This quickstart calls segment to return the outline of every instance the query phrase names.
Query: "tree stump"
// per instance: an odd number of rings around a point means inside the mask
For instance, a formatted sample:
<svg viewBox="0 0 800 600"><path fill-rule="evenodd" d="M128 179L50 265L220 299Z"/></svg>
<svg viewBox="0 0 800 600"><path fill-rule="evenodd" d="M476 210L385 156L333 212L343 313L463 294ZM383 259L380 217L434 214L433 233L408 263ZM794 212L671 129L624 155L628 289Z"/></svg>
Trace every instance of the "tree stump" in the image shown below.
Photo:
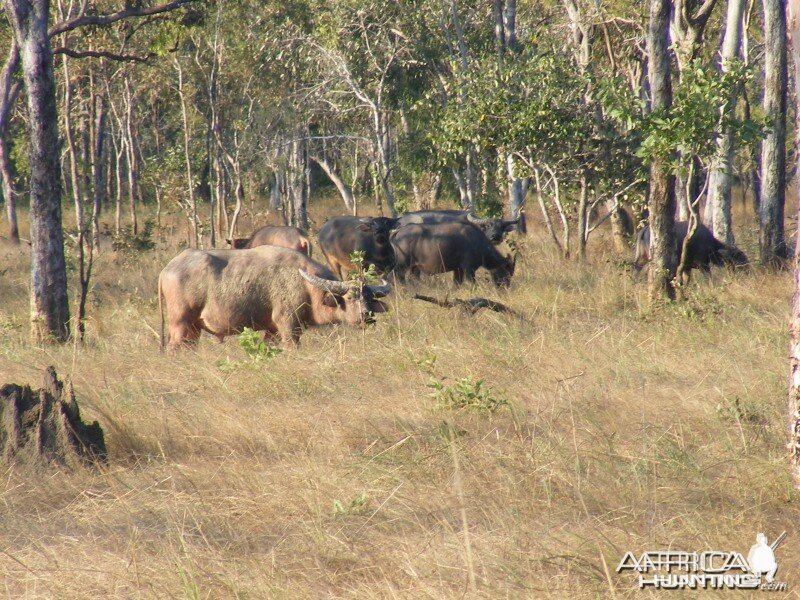
<svg viewBox="0 0 800 600"><path fill-rule="evenodd" d="M99 462L105 462L107 454L102 428L96 420L89 426L81 420L79 409L71 383L65 392L63 383L58 380L55 370L52 366L46 369L42 388L34 390L29 386L10 384L0 386L0 459L6 462L31 462L72 466L90 465Z"/></svg>

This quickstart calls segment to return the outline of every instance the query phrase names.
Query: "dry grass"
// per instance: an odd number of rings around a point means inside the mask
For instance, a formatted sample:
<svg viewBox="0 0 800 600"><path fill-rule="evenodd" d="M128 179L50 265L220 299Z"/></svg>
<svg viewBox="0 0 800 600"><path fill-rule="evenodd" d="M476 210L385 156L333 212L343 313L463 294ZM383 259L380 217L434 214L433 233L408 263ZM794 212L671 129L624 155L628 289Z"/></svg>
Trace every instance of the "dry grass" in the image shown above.
<svg viewBox="0 0 800 600"><path fill-rule="evenodd" d="M800 590L800 510L785 467L786 327L791 281L789 274L717 274L693 286L689 302L654 314L646 311L642 286L634 285L603 239L595 240L593 261L584 266L556 258L537 229L524 245L524 259L510 292L498 294L486 282L457 294L496 297L527 316L524 322L485 311L472 318L413 300L402 288L392 298L392 311L366 332L336 327L305 333L300 348L262 364L221 371L220 360L247 361L232 337L224 345L204 336L198 351L166 356L157 351L156 273L175 252L161 249L130 258L106 251L98 261L86 346L33 348L27 342L27 258L24 252L0 250L0 382L39 382L43 367L53 364L61 376L72 376L84 414L103 423L110 450L109 469L94 474L5 469L0 494L0 596L36 598L439 598L443 597L578 598L638 595L632 577L613 572L625 550L728 548L746 552L759 530L772 538L785 529L790 536L778 552L780 580L789 582L789 596ZM494 395L511 403L493 414L436 409L428 384L433 376L451 384L459 378L482 379ZM449 286L441 281L423 283L424 290L443 297Z"/></svg>

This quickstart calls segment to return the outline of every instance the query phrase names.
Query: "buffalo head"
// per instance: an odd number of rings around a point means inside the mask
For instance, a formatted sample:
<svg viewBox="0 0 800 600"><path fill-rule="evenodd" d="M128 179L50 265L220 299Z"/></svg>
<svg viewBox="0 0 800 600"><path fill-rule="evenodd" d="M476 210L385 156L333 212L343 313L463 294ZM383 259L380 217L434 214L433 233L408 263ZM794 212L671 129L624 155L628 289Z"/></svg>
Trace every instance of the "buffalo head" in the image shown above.
<svg viewBox="0 0 800 600"><path fill-rule="evenodd" d="M520 219L512 220L506 220L489 218L483 219L476 216L470 212L466 215L468 221L482 230L486 236L493 244L497 244L501 243L505 234L513 230L515 226L519 223Z"/></svg>
<svg viewBox="0 0 800 600"><path fill-rule="evenodd" d="M368 285L350 284L342 281L325 279L308 273L302 269L298 269L301 276L315 287L325 292L322 303L331 308L336 308L342 311L341 319L349 325L362 327L375 322L375 314L385 312L389 309L379 299L388 295L392 288L384 281L382 285Z"/></svg>
<svg viewBox="0 0 800 600"><path fill-rule="evenodd" d="M248 244L251 238L234 238L232 239L226 239L226 243L233 249L244 249Z"/></svg>
<svg viewBox="0 0 800 600"><path fill-rule="evenodd" d="M516 255L512 253L512 254L505 257L503 264L491 270L492 280L497 287L502 287L506 288L510 286L511 280L515 270L516 259Z"/></svg>

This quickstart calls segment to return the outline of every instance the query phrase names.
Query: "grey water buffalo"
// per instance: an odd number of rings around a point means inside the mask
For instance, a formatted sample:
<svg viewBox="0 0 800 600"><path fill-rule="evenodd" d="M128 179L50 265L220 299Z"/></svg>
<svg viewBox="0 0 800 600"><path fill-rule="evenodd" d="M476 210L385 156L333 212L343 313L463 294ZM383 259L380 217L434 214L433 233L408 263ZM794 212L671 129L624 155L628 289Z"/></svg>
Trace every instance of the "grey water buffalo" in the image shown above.
<svg viewBox="0 0 800 600"><path fill-rule="evenodd" d="M454 283L459 284L466 279L471 282L475 282L475 272L482 267L488 269L496 286L508 286L515 270L515 258L511 256L503 256L478 227L469 223L455 222L446 222L429 225L408 225L397 230L392 239L396 255L396 272L401 279L406 273L415 276L422 274L433 274L453 272Z"/></svg>
<svg viewBox="0 0 800 600"><path fill-rule="evenodd" d="M748 265L748 259L744 252L733 246L728 245L716 239L711 231L704 224L698 224L694 237L690 240L688 248L689 255L688 260L687 280L690 279L692 269L699 269L705 273L710 273L711 265L737 267ZM650 260L650 229L648 225L637 233L635 245L635 252L633 266L634 273L638 273ZM688 222L684 221L675 222L674 228L678 252L678 261L680 262L682 255L683 243L688 231Z"/></svg>
<svg viewBox="0 0 800 600"><path fill-rule="evenodd" d="M311 256L311 247L307 233L300 228L288 226L266 226L257 230L248 238L236 238L226 240L232 249L245 249L265 245L273 245L291 249L302 253Z"/></svg>
<svg viewBox="0 0 800 600"><path fill-rule="evenodd" d="M353 326L361 326L374 321L374 314L387 311L385 305L377 299L389 294L390 286L352 286L337 280L327 268L299 252L275 246L260 246L252 249L236 250L186 250L171 260L161 273L158 281L159 309L161 313L161 346L164 347L164 309L168 326L168 348L173 349L181 345L193 345L204 330L222 340L228 335L239 333L246 327L265 332L265 339L280 338L284 345L297 345L303 328L340 322Z"/></svg>
<svg viewBox="0 0 800 600"><path fill-rule="evenodd" d="M467 211L459 210L425 210L406 213L399 218L399 226L403 226L416 223L431 225L450 222L470 223L479 227L493 244L498 244L502 242L506 234L513 230L520 220L507 220L490 218L482 219Z"/></svg>
<svg viewBox="0 0 800 600"><path fill-rule="evenodd" d="M350 257L355 251L364 252L365 263L375 265L376 269L385 273L393 268L395 261L394 251L390 239L390 232L399 226L398 219L381 217L368 217L338 216L330 219L322 226L317 235L317 239L321 250L332 270L341 280L348 271L353 272L357 270Z"/></svg>

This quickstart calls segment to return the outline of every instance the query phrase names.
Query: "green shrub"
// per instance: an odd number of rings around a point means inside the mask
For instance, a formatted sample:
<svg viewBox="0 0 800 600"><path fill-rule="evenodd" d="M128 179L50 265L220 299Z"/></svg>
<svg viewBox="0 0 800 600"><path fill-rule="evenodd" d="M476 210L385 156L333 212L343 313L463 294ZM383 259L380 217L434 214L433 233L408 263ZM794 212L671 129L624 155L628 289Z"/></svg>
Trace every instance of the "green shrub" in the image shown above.
<svg viewBox="0 0 800 600"><path fill-rule="evenodd" d="M468 378L461 378L450 386L444 384L443 380L432 379L428 385L433 391L430 396L435 399L435 408L441 410L467 410L483 414L493 413L505 406L509 406L509 402L501 396L496 394L488 387L484 385L484 380L480 379L474 381Z"/></svg>
<svg viewBox="0 0 800 600"><path fill-rule="evenodd" d="M152 238L153 232L155 225L153 221L149 219L144 224L142 231L135 235L128 229L112 236L112 247L115 251L122 252L139 252L155 249L155 243Z"/></svg>

